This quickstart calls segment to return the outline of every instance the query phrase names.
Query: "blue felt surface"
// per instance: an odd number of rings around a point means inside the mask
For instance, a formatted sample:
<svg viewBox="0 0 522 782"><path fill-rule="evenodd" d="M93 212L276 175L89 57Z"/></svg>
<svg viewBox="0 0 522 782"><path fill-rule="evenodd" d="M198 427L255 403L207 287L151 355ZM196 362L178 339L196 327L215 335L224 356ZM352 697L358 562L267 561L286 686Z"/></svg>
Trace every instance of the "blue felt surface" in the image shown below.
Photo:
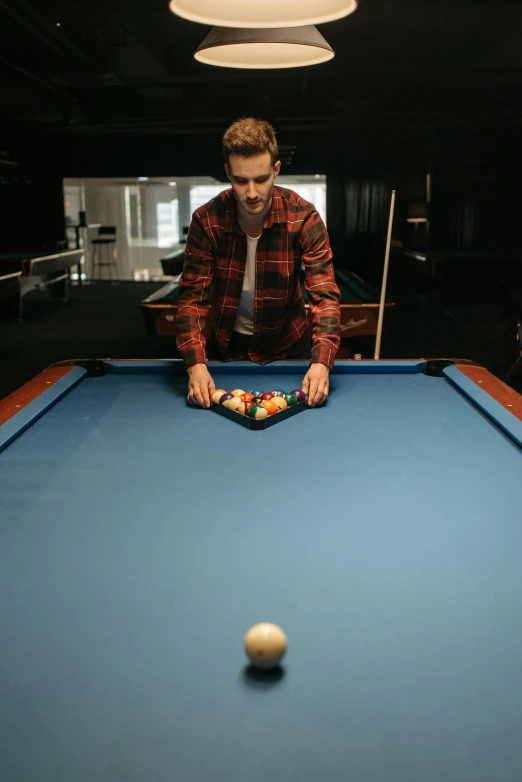
<svg viewBox="0 0 522 782"><path fill-rule="evenodd" d="M511 412L493 398L476 383L466 376L456 366L452 366L445 369L445 374L464 394L472 399L476 405L510 436L519 446L522 446L522 421L514 416Z"/></svg>
<svg viewBox="0 0 522 782"><path fill-rule="evenodd" d="M281 780L292 782L519 782L522 777L522 596L520 482L522 451L447 380L417 375L332 375L332 395L326 407L305 413L263 432L251 432L210 411L186 408L184 377L115 374L83 381L0 454L0 779L19 782L220 782ZM290 638L283 679L259 683L245 677L241 637L251 624L266 620L280 623ZM230 374L225 387L245 387L245 376ZM276 385L294 387L295 376L282 374Z"/></svg>
<svg viewBox="0 0 522 782"><path fill-rule="evenodd" d="M222 376L235 375L239 373L245 376L272 377L288 371L293 375L305 373L309 365L309 361L294 361L281 361L262 366L249 361L224 363L215 361L208 362L209 371L215 372ZM343 361L338 361L332 370L332 374L395 374L415 374L423 372L426 361L416 359L415 360ZM167 371L186 376L183 363L181 359L171 360L129 360L107 361L106 365L110 373L119 374L163 374Z"/></svg>
<svg viewBox="0 0 522 782"><path fill-rule="evenodd" d="M80 367L74 367L63 377L50 385L49 389L39 395L33 400L0 426L0 451L4 449L39 417L45 413L59 399L73 388L82 378L86 374L86 370Z"/></svg>

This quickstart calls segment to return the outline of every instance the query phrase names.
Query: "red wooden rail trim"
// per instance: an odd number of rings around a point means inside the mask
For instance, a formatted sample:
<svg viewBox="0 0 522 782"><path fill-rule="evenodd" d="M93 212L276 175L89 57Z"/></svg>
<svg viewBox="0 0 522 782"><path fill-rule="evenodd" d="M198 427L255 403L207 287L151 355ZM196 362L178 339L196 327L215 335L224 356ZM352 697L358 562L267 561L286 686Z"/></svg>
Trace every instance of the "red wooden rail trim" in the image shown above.
<svg viewBox="0 0 522 782"><path fill-rule="evenodd" d="M456 368L475 383L492 397L500 404L520 420L522 420L522 395L521 395L483 367L473 365L459 364L455 364Z"/></svg>
<svg viewBox="0 0 522 782"><path fill-rule="evenodd" d="M45 370L14 392L0 401L0 425L3 424L45 391L49 389L52 384L59 380L71 371L75 367L67 366L53 367Z"/></svg>

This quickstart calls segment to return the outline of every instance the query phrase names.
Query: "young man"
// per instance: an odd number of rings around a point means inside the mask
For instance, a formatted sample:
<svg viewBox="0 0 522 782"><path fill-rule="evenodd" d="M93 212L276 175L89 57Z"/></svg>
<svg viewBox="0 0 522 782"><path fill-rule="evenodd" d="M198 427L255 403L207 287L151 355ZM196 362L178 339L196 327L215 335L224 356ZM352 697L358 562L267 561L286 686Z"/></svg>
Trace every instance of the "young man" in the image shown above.
<svg viewBox="0 0 522 782"><path fill-rule="evenodd" d="M225 133L223 139L226 172L233 186L195 211L187 238L184 267L178 290L177 346L185 362L189 376L188 400L193 404L209 408L215 384L207 368L205 330L209 307L209 287L213 285L213 326L215 345L223 360L250 360L262 364L285 358L312 358L302 385L311 406L321 404L328 395L330 370L333 366L340 339L340 293L335 281L331 260L332 254L326 229L314 206L290 190L274 187L274 181L280 170L276 137L271 124L261 120L246 118L236 121ZM305 281L314 323L311 347L299 278L302 265L305 271Z"/></svg>

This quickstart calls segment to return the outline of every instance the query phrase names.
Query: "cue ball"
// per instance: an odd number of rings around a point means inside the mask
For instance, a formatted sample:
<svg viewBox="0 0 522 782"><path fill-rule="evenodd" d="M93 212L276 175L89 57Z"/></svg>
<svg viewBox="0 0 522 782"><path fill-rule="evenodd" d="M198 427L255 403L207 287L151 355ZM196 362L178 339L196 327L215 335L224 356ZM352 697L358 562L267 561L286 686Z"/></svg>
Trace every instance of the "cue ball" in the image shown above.
<svg viewBox="0 0 522 782"><path fill-rule="evenodd" d="M274 624L270 623L260 623L250 628L244 639L244 646L246 654L253 666L262 669L268 669L277 667L287 651L287 637L281 628Z"/></svg>

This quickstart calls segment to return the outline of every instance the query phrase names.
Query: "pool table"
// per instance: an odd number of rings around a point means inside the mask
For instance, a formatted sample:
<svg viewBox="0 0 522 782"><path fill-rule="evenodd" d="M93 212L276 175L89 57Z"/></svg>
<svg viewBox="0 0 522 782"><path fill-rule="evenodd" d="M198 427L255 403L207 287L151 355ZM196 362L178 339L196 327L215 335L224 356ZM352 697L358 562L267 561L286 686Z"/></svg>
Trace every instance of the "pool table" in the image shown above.
<svg viewBox="0 0 522 782"><path fill-rule="evenodd" d="M480 367L466 363L420 361L338 362L331 375L331 393L326 405L305 411L263 431L251 431L211 411L186 406L186 375L179 361L77 361L54 365L0 404L0 678L0 778L9 782L178 782L347 782L519 782L522 778L522 410L521 397ZM262 367L246 363L209 365L217 384L224 388L295 388L307 368L302 362L284 362ZM248 667L241 643L247 628L260 621L274 621L285 630L290 644L281 668L263 675Z"/></svg>
<svg viewBox="0 0 522 782"><path fill-rule="evenodd" d="M36 288L45 287L51 296L66 301L71 267L79 265L84 253L83 248L74 250L18 252L8 252L0 253L0 276L21 272L20 287L21 297Z"/></svg>
<svg viewBox="0 0 522 782"><path fill-rule="evenodd" d="M161 258L161 264L164 275L176 277L182 273L185 256L185 251L183 247Z"/></svg>
<svg viewBox="0 0 522 782"><path fill-rule="evenodd" d="M374 336L376 332L380 299L380 293L358 276L348 271L335 270L335 277L341 293L341 340L351 337ZM142 302L141 307L147 330L151 334L176 336L176 323L177 301L179 275L177 279L165 285ZM301 275L301 289L306 303L308 298L304 282L304 275ZM388 313L394 305L394 302L388 298L384 307ZM211 317L208 318L207 337L211 334ZM340 355L344 353L342 345Z"/></svg>

